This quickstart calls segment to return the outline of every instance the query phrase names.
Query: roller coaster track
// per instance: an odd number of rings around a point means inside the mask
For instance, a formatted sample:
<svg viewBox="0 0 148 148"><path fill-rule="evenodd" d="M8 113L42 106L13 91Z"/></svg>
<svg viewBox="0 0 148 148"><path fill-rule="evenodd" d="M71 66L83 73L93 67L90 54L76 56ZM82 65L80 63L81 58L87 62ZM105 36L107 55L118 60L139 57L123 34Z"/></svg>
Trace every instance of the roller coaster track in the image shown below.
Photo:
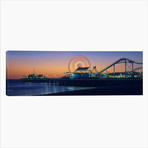
<svg viewBox="0 0 148 148"><path fill-rule="evenodd" d="M132 71L140 70L138 69L143 69L143 67L139 67L135 69Z"/></svg>
<svg viewBox="0 0 148 148"><path fill-rule="evenodd" d="M113 66L114 66L114 73L115 71L115 65L121 63L125 63L125 73L126 71L126 65L127 63L131 63L132 65L132 72L133 70L133 64L144 64L142 63L136 62L132 60L126 58L122 58L118 60L107 67L99 72L98 71L95 75L101 74L103 72L108 70L106 69L108 69Z"/></svg>

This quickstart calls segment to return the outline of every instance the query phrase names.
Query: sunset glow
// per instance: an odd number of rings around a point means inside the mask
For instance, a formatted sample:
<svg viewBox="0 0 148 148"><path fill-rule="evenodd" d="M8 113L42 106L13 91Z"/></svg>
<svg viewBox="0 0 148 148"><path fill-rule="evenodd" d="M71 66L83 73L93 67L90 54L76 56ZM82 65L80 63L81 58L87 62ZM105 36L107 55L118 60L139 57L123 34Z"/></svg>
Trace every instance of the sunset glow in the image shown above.
<svg viewBox="0 0 148 148"><path fill-rule="evenodd" d="M75 56L78 55L82 55L86 57L89 61L91 65L91 70L93 66L96 66L98 72L99 71L100 71L108 66L117 60L121 58L128 58L135 61L136 62L141 62L143 61L142 52L112 52L88 51L87 52L77 51L8 51L7 54L7 79L18 79L34 73L34 67L35 69L35 73L38 74L42 74L48 77L61 77L64 73L69 71L68 68L69 61ZM119 72L124 71L124 64L118 64L116 67L116 72ZM109 68L108 72L113 72L113 68ZM134 68L138 67L140 65L136 65ZM130 64L129 67L130 69Z"/></svg>

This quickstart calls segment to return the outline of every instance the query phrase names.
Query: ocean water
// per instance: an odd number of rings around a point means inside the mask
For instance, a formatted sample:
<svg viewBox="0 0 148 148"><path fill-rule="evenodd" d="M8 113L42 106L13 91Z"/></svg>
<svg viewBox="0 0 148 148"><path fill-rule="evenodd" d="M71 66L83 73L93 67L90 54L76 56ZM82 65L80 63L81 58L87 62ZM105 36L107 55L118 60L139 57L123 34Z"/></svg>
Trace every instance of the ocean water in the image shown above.
<svg viewBox="0 0 148 148"><path fill-rule="evenodd" d="M69 91L80 90L89 89L89 87L81 87L65 86L58 86L57 84L45 83L46 82L42 83L36 83L28 82L24 82L20 80L7 80L6 90L6 94L9 96L27 96L40 95L53 94L51 93L65 92Z"/></svg>

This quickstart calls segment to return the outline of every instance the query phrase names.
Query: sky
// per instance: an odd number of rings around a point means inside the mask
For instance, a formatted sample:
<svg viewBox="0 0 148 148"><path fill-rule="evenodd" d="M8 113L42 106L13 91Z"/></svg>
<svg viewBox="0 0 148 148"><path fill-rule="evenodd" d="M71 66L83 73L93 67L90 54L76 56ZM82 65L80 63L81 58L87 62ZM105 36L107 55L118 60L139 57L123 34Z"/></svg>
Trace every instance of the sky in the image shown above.
<svg viewBox="0 0 148 148"><path fill-rule="evenodd" d="M35 68L35 73L38 74L43 74L44 76L51 77L59 77L63 76L64 73L69 71L68 66L69 62L74 56L81 55L86 57L89 61L91 65L91 70L93 66L96 66L98 72L110 65L114 62L121 58L127 58L136 62L138 62L142 63L143 61L143 57L142 52L123 52L119 51L119 52L115 51L111 52L112 51L104 51L106 52L100 51L7 51L6 57L7 67L6 65L7 73L7 79L18 79L34 73L34 66ZM116 72L120 72L124 71L124 64L117 64L115 70L116 68ZM127 70L131 70L131 66L129 63L127 66ZM113 72L113 67L112 67L107 71L109 72ZM134 65L134 68L141 67L141 65Z"/></svg>

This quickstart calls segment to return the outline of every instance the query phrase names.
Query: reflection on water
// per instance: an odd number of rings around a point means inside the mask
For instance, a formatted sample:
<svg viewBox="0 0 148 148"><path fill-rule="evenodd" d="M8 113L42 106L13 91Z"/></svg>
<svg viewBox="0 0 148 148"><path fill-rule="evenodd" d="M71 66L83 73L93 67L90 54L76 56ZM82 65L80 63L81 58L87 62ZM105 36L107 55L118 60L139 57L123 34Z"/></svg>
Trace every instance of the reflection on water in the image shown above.
<svg viewBox="0 0 148 148"><path fill-rule="evenodd" d="M23 82L19 80L8 80L7 82L7 86L6 91L7 89L7 95L10 96L23 96L40 95L49 94L61 92L72 91L77 90L88 89L91 87L81 87L65 86L58 86L58 84L52 85L54 84L48 83L35 83L27 82Z"/></svg>

